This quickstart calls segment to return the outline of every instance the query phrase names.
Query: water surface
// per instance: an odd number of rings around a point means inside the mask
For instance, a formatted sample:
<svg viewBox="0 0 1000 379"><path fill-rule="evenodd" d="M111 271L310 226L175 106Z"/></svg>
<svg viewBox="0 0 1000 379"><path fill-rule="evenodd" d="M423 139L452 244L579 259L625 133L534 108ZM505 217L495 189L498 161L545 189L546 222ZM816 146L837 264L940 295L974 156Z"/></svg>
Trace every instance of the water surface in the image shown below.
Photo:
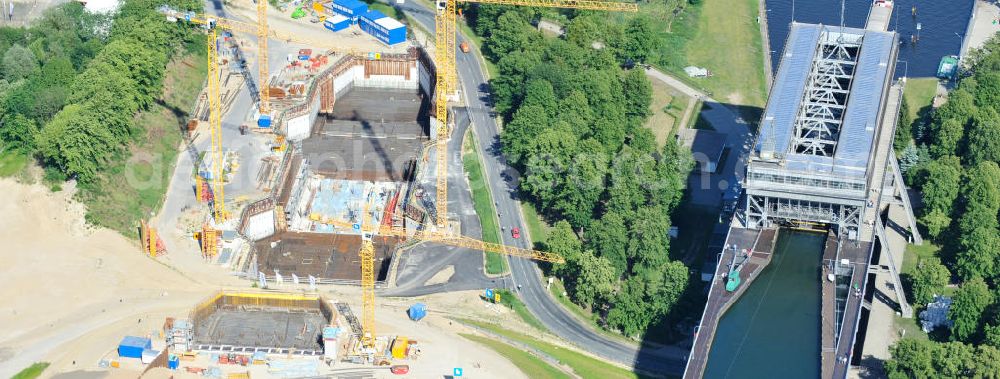
<svg viewBox="0 0 1000 379"><path fill-rule="evenodd" d="M820 267L825 234L794 231L783 229L779 233L772 262L721 319L710 353L704 378L816 378L820 376Z"/></svg>

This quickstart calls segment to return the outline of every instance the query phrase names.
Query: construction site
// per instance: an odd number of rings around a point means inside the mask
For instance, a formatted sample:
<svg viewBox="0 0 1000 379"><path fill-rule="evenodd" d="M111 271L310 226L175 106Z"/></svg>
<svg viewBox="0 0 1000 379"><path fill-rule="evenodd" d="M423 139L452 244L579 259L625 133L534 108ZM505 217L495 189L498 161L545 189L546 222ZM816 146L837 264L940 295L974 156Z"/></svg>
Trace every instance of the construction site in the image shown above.
<svg viewBox="0 0 1000 379"><path fill-rule="evenodd" d="M418 359L421 353L419 341L403 336L387 335L376 338L372 347L365 346L359 337L361 326L348 305L316 294L298 293L221 291L213 294L193 307L186 318L166 317L162 327L143 336L124 336L114 352L108 352L99 363L99 367L130 368L148 370L163 368L214 377L244 377L263 375L282 377L306 377L328 374L334 370L362 369L367 365L385 366L395 374L408 374L409 365L390 365ZM410 319L418 321L426 316L426 309L422 305L411 311Z"/></svg>
<svg viewBox="0 0 1000 379"><path fill-rule="evenodd" d="M396 228L422 224L422 211L405 212L415 172L428 139L427 96L419 82L420 77L428 78L416 48L408 54L385 56L376 61L349 55L340 57L332 64L305 76L297 69L276 78L271 87L275 109L279 112L277 132L285 141L277 158L264 163L261 187L269 189L264 198L243 209L236 230L250 245L239 269L253 279L262 273L274 280L279 276L312 277L322 282L358 281L362 278L358 255L362 243L361 223ZM395 249L403 240L395 236L375 236L376 278L382 281Z"/></svg>
<svg viewBox="0 0 1000 379"><path fill-rule="evenodd" d="M374 377L372 368L393 375L437 376L463 366L480 377L510 377L518 369L486 348L457 337L456 331L470 331L441 316L429 317L427 305L417 302L390 305L376 304L375 288L388 287L393 265L405 248L421 241L458 247L457 254L493 253L564 264L560 256L525 248L485 242L461 234L461 222L448 212L448 149L454 124L448 106L462 101L455 74L455 28L438 28L437 44L417 43L405 25L355 0L309 3L317 22L295 24L279 17L269 28L265 2L258 2L255 22L160 7L168 21L205 30L208 73L205 87L181 132L185 141L161 208L137 226L140 252L190 280L178 279L177 286L144 288L131 297L102 298L100 313L139 315L129 327L115 323L115 333L100 334L101 342L80 342L99 369L144 375L152 370L174 370L211 377L311 377L359 369L361 377ZM483 301L480 288L475 294L451 294L435 304L443 313L458 309L465 318L498 320L507 312L493 296ZM456 5L452 2L439 12L439 21L455 23ZM181 309L209 291L215 292L182 316ZM423 347L434 347L427 359L411 367ZM314 41L315 30L344 36ZM234 13L249 16L247 8L234 7ZM292 20L300 18L304 6L293 11ZM329 41L350 41L345 49ZM114 351L108 338L119 338ZM276 48L268 49L268 40L276 40Z"/></svg>

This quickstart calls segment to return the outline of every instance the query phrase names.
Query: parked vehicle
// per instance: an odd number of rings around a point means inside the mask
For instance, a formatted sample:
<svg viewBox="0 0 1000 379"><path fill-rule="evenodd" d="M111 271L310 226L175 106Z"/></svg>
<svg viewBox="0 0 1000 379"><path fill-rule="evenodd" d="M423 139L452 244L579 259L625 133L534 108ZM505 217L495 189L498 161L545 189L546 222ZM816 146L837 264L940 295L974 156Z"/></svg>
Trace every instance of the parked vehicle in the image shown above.
<svg viewBox="0 0 1000 379"><path fill-rule="evenodd" d="M403 375L409 373L409 369L408 365L395 365L390 368L391 373L397 375Z"/></svg>

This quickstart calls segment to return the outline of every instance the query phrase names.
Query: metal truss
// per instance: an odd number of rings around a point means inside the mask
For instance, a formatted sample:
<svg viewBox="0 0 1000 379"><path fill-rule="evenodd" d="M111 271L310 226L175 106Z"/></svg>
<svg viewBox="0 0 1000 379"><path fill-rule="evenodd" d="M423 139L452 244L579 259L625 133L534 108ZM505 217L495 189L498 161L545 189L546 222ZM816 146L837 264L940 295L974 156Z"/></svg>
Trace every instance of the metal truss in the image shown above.
<svg viewBox="0 0 1000 379"><path fill-rule="evenodd" d="M792 151L796 153L823 156L833 156L841 128L843 116L854 75L861 43L860 38L852 38L848 42L839 32L834 39L830 31L824 31L817 48L816 54L795 122L795 130L792 139Z"/></svg>
<svg viewBox="0 0 1000 379"><path fill-rule="evenodd" d="M857 206L793 199L781 198L757 195L748 195L746 205L746 224L748 228L763 228L772 226L775 222L780 223L789 223L804 222L836 225L839 234L853 240L858 239L861 222L863 207Z"/></svg>

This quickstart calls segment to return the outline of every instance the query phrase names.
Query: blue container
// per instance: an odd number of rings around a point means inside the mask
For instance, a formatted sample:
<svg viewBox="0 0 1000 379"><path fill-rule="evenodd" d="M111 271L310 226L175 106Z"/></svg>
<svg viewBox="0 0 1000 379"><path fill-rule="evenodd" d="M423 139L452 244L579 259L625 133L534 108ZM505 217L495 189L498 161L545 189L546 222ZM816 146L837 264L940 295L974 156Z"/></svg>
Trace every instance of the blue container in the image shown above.
<svg viewBox="0 0 1000 379"><path fill-rule="evenodd" d="M325 20L324 25L327 29L336 32L348 28L352 23L350 19L340 14L335 14L337 15L330 16Z"/></svg>
<svg viewBox="0 0 1000 379"><path fill-rule="evenodd" d="M270 115L261 115L258 120L258 127L263 128L267 128L271 127L271 119Z"/></svg>
<svg viewBox="0 0 1000 379"><path fill-rule="evenodd" d="M171 354L168 358L168 369L175 370L179 367L179 357L176 355Z"/></svg>
<svg viewBox="0 0 1000 379"><path fill-rule="evenodd" d="M361 15L360 16L359 24L363 26L367 24L369 25L376 20L387 17L386 15L381 12L377 10L370 10Z"/></svg>
<svg viewBox="0 0 1000 379"><path fill-rule="evenodd" d="M359 24L362 30L371 35L383 43L391 46L405 41L406 37L406 26L396 20L386 16L378 11L370 11L360 17Z"/></svg>
<svg viewBox="0 0 1000 379"><path fill-rule="evenodd" d="M425 304L421 303L417 303L413 305L408 309L408 314L412 321L418 321L425 317L427 313L427 309Z"/></svg>
<svg viewBox="0 0 1000 379"><path fill-rule="evenodd" d="M334 13L342 15L352 20L356 20L360 16L368 11L368 5L358 0L335 0L324 5L324 6Z"/></svg>
<svg viewBox="0 0 1000 379"><path fill-rule="evenodd" d="M151 340L147 338L143 338L134 336L126 336L121 341L118 347L118 353L120 357L135 358L139 358L141 359L143 351L151 348Z"/></svg>

